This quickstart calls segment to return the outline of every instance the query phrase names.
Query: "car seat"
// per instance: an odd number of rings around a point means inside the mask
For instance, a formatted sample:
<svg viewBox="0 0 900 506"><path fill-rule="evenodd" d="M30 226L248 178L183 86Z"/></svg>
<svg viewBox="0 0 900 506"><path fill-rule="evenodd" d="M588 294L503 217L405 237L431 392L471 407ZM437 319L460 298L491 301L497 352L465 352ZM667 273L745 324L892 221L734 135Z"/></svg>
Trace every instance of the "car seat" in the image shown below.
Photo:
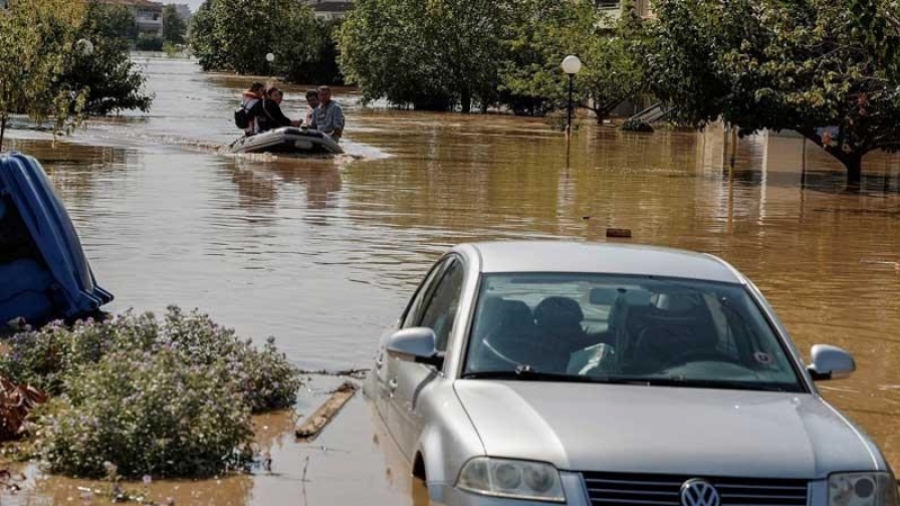
<svg viewBox="0 0 900 506"><path fill-rule="evenodd" d="M700 297L689 297L667 298L663 297L654 305L633 307L628 311L625 327L633 343L625 353L623 359L623 367L630 373L642 373L653 372L664 366L678 356L687 352L716 352L719 339L710 311Z"/></svg>

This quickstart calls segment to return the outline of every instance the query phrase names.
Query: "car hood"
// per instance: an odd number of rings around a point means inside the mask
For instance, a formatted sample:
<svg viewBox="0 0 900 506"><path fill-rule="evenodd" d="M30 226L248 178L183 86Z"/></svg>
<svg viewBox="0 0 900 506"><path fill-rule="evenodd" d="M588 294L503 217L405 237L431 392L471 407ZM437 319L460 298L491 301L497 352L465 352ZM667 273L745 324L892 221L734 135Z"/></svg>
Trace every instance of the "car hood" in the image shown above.
<svg viewBox="0 0 900 506"><path fill-rule="evenodd" d="M641 386L478 380L455 381L455 390L482 440L487 455L551 462L562 470L681 474L742 477L823 478L830 472L885 469L885 463L868 438L815 395L807 394Z"/></svg>

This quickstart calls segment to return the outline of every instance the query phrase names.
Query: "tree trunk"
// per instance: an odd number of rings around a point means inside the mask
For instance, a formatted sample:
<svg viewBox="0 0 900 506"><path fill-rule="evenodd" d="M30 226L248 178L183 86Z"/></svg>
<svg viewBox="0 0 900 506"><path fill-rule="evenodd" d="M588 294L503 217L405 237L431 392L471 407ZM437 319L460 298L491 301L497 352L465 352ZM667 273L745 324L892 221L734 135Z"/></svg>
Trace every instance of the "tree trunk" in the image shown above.
<svg viewBox="0 0 900 506"><path fill-rule="evenodd" d="M5 133L7 121L7 116L5 112L0 113L0 152L2 152Z"/></svg>
<svg viewBox="0 0 900 506"><path fill-rule="evenodd" d="M848 154L840 158L839 159L847 169L848 179L848 183L858 183L861 181L862 161L863 154L854 152L855 153Z"/></svg>
<svg viewBox="0 0 900 506"><path fill-rule="evenodd" d="M867 151L866 149L845 153L842 149L831 146L824 146L821 137L815 133L813 129L797 129L803 136L825 150L825 151L843 164L847 171L847 178L850 186L858 187L861 180L862 164L862 160Z"/></svg>
<svg viewBox="0 0 900 506"><path fill-rule="evenodd" d="M467 90L463 90L461 96L461 102L462 112L466 114L471 113L472 99L471 93Z"/></svg>

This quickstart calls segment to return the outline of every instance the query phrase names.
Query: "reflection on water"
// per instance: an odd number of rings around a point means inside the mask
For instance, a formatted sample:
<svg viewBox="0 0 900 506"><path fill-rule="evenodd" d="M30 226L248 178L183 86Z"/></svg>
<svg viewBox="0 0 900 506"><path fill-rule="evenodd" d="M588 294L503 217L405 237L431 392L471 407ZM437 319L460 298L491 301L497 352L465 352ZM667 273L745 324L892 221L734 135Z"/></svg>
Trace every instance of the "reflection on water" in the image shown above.
<svg viewBox="0 0 900 506"><path fill-rule="evenodd" d="M729 171L730 149L722 128L699 133L672 131L636 135L584 124L567 151L563 136L550 131L543 121L499 116L436 115L359 108L353 95L337 90L348 117L347 141L364 154L364 160L292 159L257 160L183 148L227 143L236 135L230 120L238 92L249 80L202 74L185 60L152 59L146 64L157 100L151 115L94 122L72 142L51 149L47 141L15 141L18 147L42 158L75 218L99 281L118 296L112 309L162 310L169 302L203 309L222 322L259 339L273 334L294 362L308 368L368 367L380 330L395 319L425 267L449 245L463 241L555 237L604 242L606 227L630 227L634 242L682 247L718 254L751 277L768 297L803 351L820 341L845 347L856 356L859 370L853 379L822 385L825 395L871 432L894 463L900 461L900 438L891 425L900 412L900 294L900 274L892 262L900 261L900 159L880 154L868 156L861 191L848 191L841 167L815 147L789 135L759 135L740 140L734 169ZM296 444L286 435L274 448L288 469L282 474L229 481L220 504L295 503L305 489L309 503L394 504L413 501L412 484L404 481L400 495L385 479L380 446L371 446L371 416L360 408L341 415L348 421L327 440L336 452ZM301 110L301 87L290 88L286 110L296 118ZM388 466L391 480L407 471ZM351 466L352 476L343 476L337 466ZM217 485L198 489L214 495ZM365 487L383 491L367 497Z"/></svg>

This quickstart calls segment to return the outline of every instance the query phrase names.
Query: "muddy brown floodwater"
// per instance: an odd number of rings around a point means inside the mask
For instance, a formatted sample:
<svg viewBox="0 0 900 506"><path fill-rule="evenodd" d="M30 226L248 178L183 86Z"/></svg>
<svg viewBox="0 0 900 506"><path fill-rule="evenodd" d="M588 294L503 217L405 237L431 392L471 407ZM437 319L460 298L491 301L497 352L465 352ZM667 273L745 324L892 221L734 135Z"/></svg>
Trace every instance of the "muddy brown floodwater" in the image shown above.
<svg viewBox="0 0 900 506"><path fill-rule="evenodd" d="M162 311L168 303L200 309L244 335L262 339L273 334L292 361L306 369L368 367L379 333L396 318L422 272L447 246L464 241L513 238L565 238L603 242L606 227L631 227L634 242L689 248L719 254L757 282L803 350L820 341L845 347L855 355L859 370L851 379L820 385L826 396L873 435L893 463L900 463L900 334L900 220L900 158L879 154L868 157L861 192L847 192L842 169L818 150L791 136L761 135L741 140L733 173L728 172L723 130L629 134L584 124L567 152L565 139L542 121L499 116L434 115L360 107L355 94L336 90L349 118L345 144L350 155L334 160L251 159L222 156L215 149L236 137L230 118L239 91L249 80L203 74L188 60L140 57L157 98L151 113L95 122L55 148L40 133L13 131L14 147L42 159L75 220L99 281L117 296L110 310ZM384 505L422 504L424 495L359 394L315 442L301 445L292 439L293 416L286 414L258 418L260 444L273 452L273 472L194 483L153 483L151 494L158 499L173 496L178 504L351 504ZM82 500L75 481L43 476L29 468L28 492L0 498L6 504L51 504ZM302 395L296 412L308 415L338 381L328 378L311 381ZM302 88L289 88L286 111L298 118Z"/></svg>

